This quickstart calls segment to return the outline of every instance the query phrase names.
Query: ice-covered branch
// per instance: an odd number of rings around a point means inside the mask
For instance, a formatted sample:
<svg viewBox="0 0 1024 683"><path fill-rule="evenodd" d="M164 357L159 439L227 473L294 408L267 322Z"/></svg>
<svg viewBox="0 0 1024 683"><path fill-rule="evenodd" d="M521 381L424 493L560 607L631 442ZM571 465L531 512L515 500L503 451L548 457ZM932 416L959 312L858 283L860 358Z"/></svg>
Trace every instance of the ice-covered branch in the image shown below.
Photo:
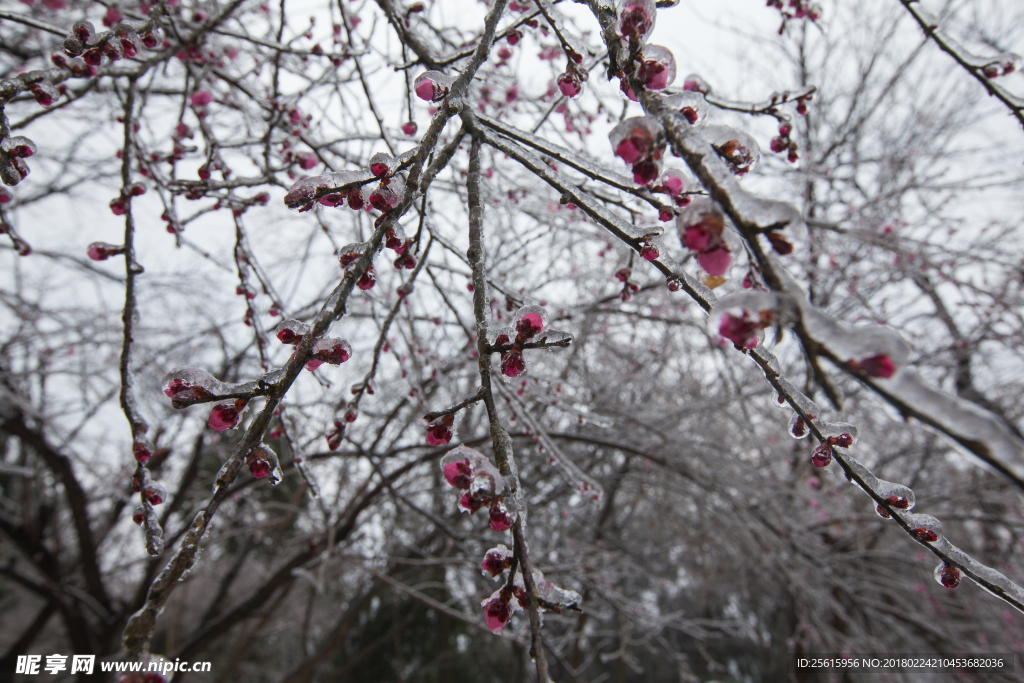
<svg viewBox="0 0 1024 683"><path fill-rule="evenodd" d="M1016 54L1008 53L986 57L971 55L941 30L935 18L921 7L919 0L899 0L924 32L941 50L949 55L981 84L989 94L1004 104L1018 121L1024 127L1024 99L1011 93L993 80L998 77L1020 69L1022 59Z"/></svg>

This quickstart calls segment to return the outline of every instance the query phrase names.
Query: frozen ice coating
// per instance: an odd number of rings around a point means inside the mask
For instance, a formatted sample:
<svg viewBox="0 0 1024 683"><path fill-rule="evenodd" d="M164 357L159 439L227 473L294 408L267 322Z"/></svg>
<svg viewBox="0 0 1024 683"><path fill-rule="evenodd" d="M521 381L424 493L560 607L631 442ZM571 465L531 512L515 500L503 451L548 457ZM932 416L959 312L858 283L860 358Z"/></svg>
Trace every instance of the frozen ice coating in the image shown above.
<svg viewBox="0 0 1024 683"><path fill-rule="evenodd" d="M430 70L419 75L414 82L414 91L420 99L430 102L437 102L444 99L448 94L456 79L446 75L438 71Z"/></svg>
<svg viewBox="0 0 1024 683"><path fill-rule="evenodd" d="M442 471L450 484L449 473L458 468L450 466L461 464L467 465L470 471L470 487L473 479L482 474L489 475L494 483L494 489L492 495L500 495L506 488L506 482L495 465L485 456L478 451L464 445L460 445L446 454L440 461Z"/></svg>
<svg viewBox="0 0 1024 683"><path fill-rule="evenodd" d="M305 323L292 319L282 321L278 326L276 333L277 338L284 344L296 345L300 343L302 338L309 332L309 326Z"/></svg>
<svg viewBox="0 0 1024 683"><path fill-rule="evenodd" d="M810 430L803 418L798 415L796 415L791 418L788 429L791 436L796 439L801 439L805 438L809 435Z"/></svg>
<svg viewBox="0 0 1024 683"><path fill-rule="evenodd" d="M346 245L339 250L339 263L343 269L347 269L353 265L366 253L370 246L369 242L360 242Z"/></svg>
<svg viewBox="0 0 1024 683"><path fill-rule="evenodd" d="M638 44L648 38L654 29L656 17L656 4L654 0L621 0L618 4L618 21L617 26L619 34L625 43Z"/></svg>
<svg viewBox="0 0 1024 683"><path fill-rule="evenodd" d="M269 477L270 483L276 487L283 479L283 473L276 453L266 444L261 443L256 446L246 455L245 459L250 471L255 478L260 479Z"/></svg>
<svg viewBox="0 0 1024 683"><path fill-rule="evenodd" d="M763 330L776 324L777 296L773 293L756 290L746 290L729 294L719 299L712 309L708 320L709 330L714 334L718 334L742 348L754 348L764 336Z"/></svg>
<svg viewBox="0 0 1024 683"><path fill-rule="evenodd" d="M880 325L855 327L841 323L819 309L809 304L803 291L784 268L776 262L775 266L788 292L799 306L808 335L823 346L850 369L865 376L877 386L876 392L908 417L914 417L943 433L972 454L1019 481L1024 481L1024 442L1012 432L1000 418L977 405L929 385L909 366L910 349L905 340L893 329Z"/></svg>
<svg viewBox="0 0 1024 683"><path fill-rule="evenodd" d="M705 98L700 92L685 91L684 92L665 96L661 103L667 108L679 112L689 124L696 126L702 124L707 118L709 111L709 107Z"/></svg>
<svg viewBox="0 0 1024 683"><path fill-rule="evenodd" d="M574 340L574 335L568 332L556 330L551 330L544 333L543 337L548 344L562 344L566 345L571 344Z"/></svg>
<svg viewBox="0 0 1024 683"><path fill-rule="evenodd" d="M911 528L911 532L914 537L920 540L932 543L939 541L942 537L943 526L940 520L930 515L905 512L897 512L903 521Z"/></svg>
<svg viewBox="0 0 1024 683"><path fill-rule="evenodd" d="M304 204L313 200L318 190L321 188L329 187L329 181L324 175L318 175L298 180L293 184L284 198L284 203L291 208L296 208Z"/></svg>
<svg viewBox="0 0 1024 683"><path fill-rule="evenodd" d="M736 175L743 175L755 169L760 161L760 151L758 143L748 134L732 127L723 125L710 125L702 128L699 133L714 149Z"/></svg>
<svg viewBox="0 0 1024 683"><path fill-rule="evenodd" d="M663 138L663 131L660 123L656 118L648 116L630 118L618 124L608 135L615 154L628 164L634 164L649 158L654 155Z"/></svg>
<svg viewBox="0 0 1024 683"><path fill-rule="evenodd" d="M561 608L577 608L582 601L580 594L575 591L561 588L549 581L539 569L533 569L531 573L536 589L538 599L546 604L541 605L542 609L559 612ZM516 577L515 585L520 585L522 581L521 571Z"/></svg>
<svg viewBox="0 0 1024 683"><path fill-rule="evenodd" d="M913 490L906 486L883 480L877 480L874 490L878 495L887 501L889 505L897 509L910 510L916 505L916 498Z"/></svg>
<svg viewBox="0 0 1024 683"><path fill-rule="evenodd" d="M397 161L395 157L385 152L379 152L371 156L369 163L370 172L376 177L382 177L390 175L394 172L397 167Z"/></svg>
<svg viewBox="0 0 1024 683"><path fill-rule="evenodd" d="M642 52L642 61L638 61L636 67L636 74L638 79L648 90L663 90L674 82L676 75L676 65L674 57L671 51L661 45L644 45Z"/></svg>
<svg viewBox="0 0 1024 683"><path fill-rule="evenodd" d="M925 423L937 428L976 455L980 455L977 451L982 448L986 461L1019 480L1024 482L1024 443L1008 429L1001 419L975 404L938 390L923 381L914 369L908 369L896 375L892 380L883 383L885 392L899 400L903 404L914 407L916 417Z"/></svg>
<svg viewBox="0 0 1024 683"><path fill-rule="evenodd" d="M497 581L503 572L509 569L513 556L513 552L503 544L502 544L488 550L485 554L481 566L483 575L490 577Z"/></svg>
<svg viewBox="0 0 1024 683"><path fill-rule="evenodd" d="M843 423L829 423L821 421L815 421L815 425L831 446L849 449L858 441L858 430L854 425Z"/></svg>
<svg viewBox="0 0 1024 683"><path fill-rule="evenodd" d="M328 337L322 337L315 342L312 349L313 356L319 361L333 365L338 365L345 362L351 357L352 349L349 343L343 339Z"/></svg>
<svg viewBox="0 0 1024 683"><path fill-rule="evenodd" d="M175 369L162 376L161 383L164 393L174 401L183 402L196 402L209 399L228 393L230 385L218 380L208 373L200 369L192 367L184 367Z"/></svg>

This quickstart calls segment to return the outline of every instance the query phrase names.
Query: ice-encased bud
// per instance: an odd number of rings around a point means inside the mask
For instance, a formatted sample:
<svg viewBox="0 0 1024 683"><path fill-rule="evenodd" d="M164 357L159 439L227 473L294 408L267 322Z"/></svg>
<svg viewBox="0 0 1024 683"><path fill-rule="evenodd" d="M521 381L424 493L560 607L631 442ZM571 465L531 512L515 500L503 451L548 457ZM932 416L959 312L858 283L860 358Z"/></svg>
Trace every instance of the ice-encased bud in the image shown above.
<svg viewBox="0 0 1024 683"><path fill-rule="evenodd" d="M186 367L175 369L164 375L160 382L165 395L172 399L172 407L179 408L189 404L204 401L221 392L224 384L205 371L192 367Z"/></svg>
<svg viewBox="0 0 1024 683"><path fill-rule="evenodd" d="M143 505L138 505L134 510L132 516L132 521L136 524L140 526L144 523L145 519L145 509Z"/></svg>
<svg viewBox="0 0 1024 683"><path fill-rule="evenodd" d="M247 453L246 458L246 462L254 478L260 479L270 477L271 484L275 486L281 482L283 478L283 473L281 469L277 455L268 445L260 443Z"/></svg>
<svg viewBox="0 0 1024 683"><path fill-rule="evenodd" d="M0 141L0 148L10 156L16 158L25 158L33 156L37 150L36 144L29 138L22 136L13 136Z"/></svg>
<svg viewBox="0 0 1024 683"><path fill-rule="evenodd" d="M299 179L293 184L284 198L284 203L290 208L298 208L312 202L318 190L322 188L331 186L326 177L322 175Z"/></svg>
<svg viewBox="0 0 1024 683"><path fill-rule="evenodd" d="M502 499L498 498L493 500L489 508L489 523L492 530L497 531L507 531L515 524L515 518L506 507Z"/></svg>
<svg viewBox="0 0 1024 683"><path fill-rule="evenodd" d="M943 526L940 520L930 515L909 513L901 517L911 529L911 534L918 540L931 543L936 543L942 538L943 532Z"/></svg>
<svg viewBox="0 0 1024 683"><path fill-rule="evenodd" d="M617 25L618 33L624 40L633 45L637 45L648 38L654 29L656 17L656 6L654 0L620 0L618 11L618 21Z"/></svg>
<svg viewBox="0 0 1024 683"><path fill-rule="evenodd" d="M674 57L671 51L663 46L655 45L644 45L642 53L642 58L637 65L636 75L638 80L649 90L662 90L672 83L676 76L676 66Z"/></svg>
<svg viewBox="0 0 1024 683"><path fill-rule="evenodd" d="M404 194L404 182L398 177L387 178L382 179L378 186L369 194L368 201L373 208L385 213L397 207Z"/></svg>
<svg viewBox="0 0 1024 683"><path fill-rule="evenodd" d="M163 485L156 482L151 482L144 488L143 493L150 504L154 506L162 504L166 500L167 496L166 490Z"/></svg>
<svg viewBox="0 0 1024 683"><path fill-rule="evenodd" d="M436 102L445 98L448 94L453 84L455 79L438 71L431 70L421 74L414 80L414 90L416 94L420 99L431 102Z"/></svg>
<svg viewBox="0 0 1024 683"><path fill-rule="evenodd" d="M676 168L668 168L662 174L658 180L655 187L655 191L663 192L674 198L679 196L688 191L692 182L688 176L680 169Z"/></svg>
<svg viewBox="0 0 1024 683"><path fill-rule="evenodd" d="M810 431L806 423L802 417L796 414L790 421L788 429L790 435L796 439L802 439L808 436Z"/></svg>
<svg viewBox="0 0 1024 683"><path fill-rule="evenodd" d="M513 318L517 337L525 341L530 339L542 333L546 327L547 317L547 312L543 307L535 305L530 305L519 308L513 315Z"/></svg>
<svg viewBox="0 0 1024 683"><path fill-rule="evenodd" d="M499 544L498 546L487 551L481 564L481 568L484 575L492 578L496 578L509 568L511 564L514 553L503 544Z"/></svg>
<svg viewBox="0 0 1024 683"><path fill-rule="evenodd" d="M705 138L736 175L742 176L756 168L760 159L760 150L756 141L749 135L737 129L722 125L705 126L702 132Z"/></svg>
<svg viewBox="0 0 1024 683"><path fill-rule="evenodd" d="M300 321L292 319L281 321L277 328L276 336L282 343L292 345L298 345L306 334L308 334L309 329L308 325Z"/></svg>
<svg viewBox="0 0 1024 683"><path fill-rule="evenodd" d="M454 415L447 413L432 421L428 425L426 441L428 445L437 446L446 444L450 442L453 436L452 428L454 423ZM459 488L468 488L469 481L467 477L466 486L456 486ZM451 483L446 469L446 479Z"/></svg>
<svg viewBox="0 0 1024 683"><path fill-rule="evenodd" d="M234 400L214 405L209 415L208 422L208 426L215 431L225 431L233 429L238 425L247 403L245 399L238 398Z"/></svg>
<svg viewBox="0 0 1024 683"><path fill-rule="evenodd" d="M347 270L366 253L370 245L366 242L347 244L339 250L339 262L342 269Z"/></svg>
<svg viewBox="0 0 1024 683"><path fill-rule="evenodd" d="M558 75L556 79L556 83L562 95L566 97L573 98L577 97L582 91L582 83L578 72L574 69L570 69Z"/></svg>
<svg viewBox="0 0 1024 683"><path fill-rule="evenodd" d="M726 295L717 301L711 311L708 322L710 330L732 341L739 348L755 348L759 339L763 339L763 330L775 324L777 320L777 298L773 293L753 290L747 290Z"/></svg>
<svg viewBox="0 0 1024 683"><path fill-rule="evenodd" d="M615 154L628 164L634 164L656 156L662 143L663 130L657 119L647 116L630 118L618 124L608 135Z"/></svg>
<svg viewBox="0 0 1024 683"><path fill-rule="evenodd" d="M725 215L718 203L708 197L698 196L678 214L676 221L679 238L684 247L695 252L698 263L705 272L714 276L721 276L726 273L732 261L731 249L726 238L726 229Z"/></svg>
<svg viewBox="0 0 1024 683"><path fill-rule="evenodd" d="M480 603L484 611L485 621L489 629L495 633L499 633L510 620L513 614L519 607L516 601L511 600L512 595L502 587Z"/></svg>
<svg viewBox="0 0 1024 683"><path fill-rule="evenodd" d="M487 475L493 483L493 488L489 496L500 495L505 489L505 481L498 470L487 457L474 449L461 445L452 450L443 457L440 464L444 475L449 484L464 490L470 488L478 476ZM468 480L455 478L465 476ZM481 480L480 485L485 481Z"/></svg>
<svg viewBox="0 0 1024 683"><path fill-rule="evenodd" d="M947 588L956 588L961 582L962 575L959 569L954 566L946 564L944 561L934 569L934 578L939 584Z"/></svg>
<svg viewBox="0 0 1024 683"><path fill-rule="evenodd" d="M666 96L662 101L667 108L677 111L692 125L697 125L702 123L706 120L709 110L705 97L699 92L685 92Z"/></svg>
<svg viewBox="0 0 1024 683"><path fill-rule="evenodd" d="M345 339L327 337L323 337L315 342L312 351L313 356L316 360L333 365L339 365L345 362L351 357L352 349L349 343Z"/></svg>
<svg viewBox="0 0 1024 683"><path fill-rule="evenodd" d="M820 468L826 467L831 463L833 455L831 447L826 442L822 442L813 450L811 461L813 466Z"/></svg>
<svg viewBox="0 0 1024 683"><path fill-rule="evenodd" d="M830 423L820 422L815 424L830 445L846 449L850 448L858 441L858 430L854 425L843 423Z"/></svg>
<svg viewBox="0 0 1024 683"><path fill-rule="evenodd" d="M687 92L697 92L705 95L711 92L711 87L703 78L696 74L692 73L685 77L683 85L683 90Z"/></svg>
<svg viewBox="0 0 1024 683"><path fill-rule="evenodd" d="M369 163L370 172L376 177L381 178L392 175L397 167L397 160L392 155L385 152L379 152L370 157Z"/></svg>

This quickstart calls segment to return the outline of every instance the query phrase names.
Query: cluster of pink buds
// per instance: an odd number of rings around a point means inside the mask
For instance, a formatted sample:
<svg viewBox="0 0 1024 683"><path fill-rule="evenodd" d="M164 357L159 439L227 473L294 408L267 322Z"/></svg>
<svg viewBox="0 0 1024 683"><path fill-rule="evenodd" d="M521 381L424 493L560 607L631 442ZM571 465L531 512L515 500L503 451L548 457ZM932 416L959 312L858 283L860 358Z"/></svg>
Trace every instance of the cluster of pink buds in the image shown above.
<svg viewBox="0 0 1024 683"><path fill-rule="evenodd" d="M151 30L141 37L128 26L121 24L123 17L115 8L109 8L103 20L104 26L114 29L98 34L91 22L82 20L76 22L62 44L64 53L72 57L81 56L86 64L93 67L100 65L105 57L113 62L125 58L132 58L136 56L141 45L154 50L160 43L159 39Z"/></svg>
<svg viewBox="0 0 1024 683"><path fill-rule="evenodd" d="M513 378L525 372L525 360L523 354L523 345L544 331L547 313L541 306L527 306L519 309L513 316L514 328L503 328L497 332L493 346L498 347L506 346L511 344L511 349L501 351L501 361L500 366L502 374L507 377Z"/></svg>
<svg viewBox="0 0 1024 683"><path fill-rule="evenodd" d="M35 143L27 137L17 136L13 137L6 137L0 140L0 178L5 184L13 186L17 184L29 174L30 170L25 159L34 155L37 150ZM0 191L0 203L8 203L12 197L5 191Z"/></svg>
<svg viewBox="0 0 1024 683"><path fill-rule="evenodd" d="M634 294L640 290L640 285L630 280L631 272L631 268L620 268L615 274L616 279L623 283L623 287L618 296L622 302L626 302L630 300Z"/></svg>
<svg viewBox="0 0 1024 683"><path fill-rule="evenodd" d="M709 198L699 197L681 212L677 218L677 228L679 237L683 246L693 251L701 268L710 276L721 276L726 273L732 261L731 250L725 239L725 216L719 205Z"/></svg>
<svg viewBox="0 0 1024 683"><path fill-rule="evenodd" d="M266 445L261 443L247 453L245 459L250 471L254 478L259 479L271 477L271 482L274 486L279 483L283 477L278 458L275 452Z"/></svg>
<svg viewBox="0 0 1024 683"><path fill-rule="evenodd" d="M129 203L131 197L140 196L146 192L146 188L144 184L136 182L125 188L123 188L120 196L112 200L109 204L111 210L114 215L119 216L126 214L128 209Z"/></svg>
<svg viewBox="0 0 1024 683"><path fill-rule="evenodd" d="M426 441L428 445L437 446L448 444L453 437L454 414L450 413L446 413L429 422L427 429Z"/></svg>
<svg viewBox="0 0 1024 683"><path fill-rule="evenodd" d="M460 510L473 514L485 506L489 509L489 526L495 531L507 531L515 522L515 518L507 507L503 493L505 489L505 480L495 466L484 456L476 450L463 446L459 446L448 453L441 461L442 473L449 485L464 492L459 501Z"/></svg>
<svg viewBox="0 0 1024 683"><path fill-rule="evenodd" d="M790 123L786 122L779 125L779 134L770 141L770 148L773 152L778 153L788 152L787 158L790 163L795 163L799 158L797 142L791 139L792 127Z"/></svg>
<svg viewBox="0 0 1024 683"><path fill-rule="evenodd" d="M609 137L615 154L632 167L634 182L640 185L645 185L657 178L660 172L660 162L665 144L663 130L655 118L645 116L630 118L620 123L610 132Z"/></svg>
<svg viewBox="0 0 1024 683"><path fill-rule="evenodd" d="M421 74L414 80L414 91L420 99L430 102L438 102L444 99L448 95L455 79L438 71L431 70Z"/></svg>
<svg viewBox="0 0 1024 683"><path fill-rule="evenodd" d="M215 431L224 431L234 429L239 422L247 404L245 399L239 398L234 400L214 405L209 415L208 422L208 426Z"/></svg>

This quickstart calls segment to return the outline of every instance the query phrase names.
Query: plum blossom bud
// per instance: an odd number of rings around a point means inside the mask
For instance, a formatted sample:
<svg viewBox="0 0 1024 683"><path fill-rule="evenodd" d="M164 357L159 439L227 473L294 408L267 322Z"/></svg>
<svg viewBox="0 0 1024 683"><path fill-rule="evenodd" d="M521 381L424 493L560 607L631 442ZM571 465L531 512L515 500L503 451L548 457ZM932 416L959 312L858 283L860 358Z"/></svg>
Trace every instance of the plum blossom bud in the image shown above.
<svg viewBox="0 0 1024 683"><path fill-rule="evenodd" d="M654 0L621 0L618 12L618 33L622 38L633 46L637 45L650 36L654 28L656 12Z"/></svg>
<svg viewBox="0 0 1024 683"><path fill-rule="evenodd" d="M208 420L208 424L210 428L216 431L224 431L234 429L237 425L247 404L247 400L239 398L228 402L216 404L211 410Z"/></svg>
<svg viewBox="0 0 1024 683"><path fill-rule="evenodd" d="M432 70L419 75L414 82L414 91L420 99L430 102L437 102L443 100L449 92L451 87L454 83L454 78L437 71Z"/></svg>
<svg viewBox="0 0 1024 683"><path fill-rule="evenodd" d="M648 45L643 48L642 57L637 68L637 78L648 90L662 90L672 83L676 76L676 66L674 57L670 50L664 47L656 45Z"/></svg>
<svg viewBox="0 0 1024 683"><path fill-rule="evenodd" d="M166 489L160 484L155 482L152 482L146 486L143 493L150 504L154 506L162 504L167 497Z"/></svg>

